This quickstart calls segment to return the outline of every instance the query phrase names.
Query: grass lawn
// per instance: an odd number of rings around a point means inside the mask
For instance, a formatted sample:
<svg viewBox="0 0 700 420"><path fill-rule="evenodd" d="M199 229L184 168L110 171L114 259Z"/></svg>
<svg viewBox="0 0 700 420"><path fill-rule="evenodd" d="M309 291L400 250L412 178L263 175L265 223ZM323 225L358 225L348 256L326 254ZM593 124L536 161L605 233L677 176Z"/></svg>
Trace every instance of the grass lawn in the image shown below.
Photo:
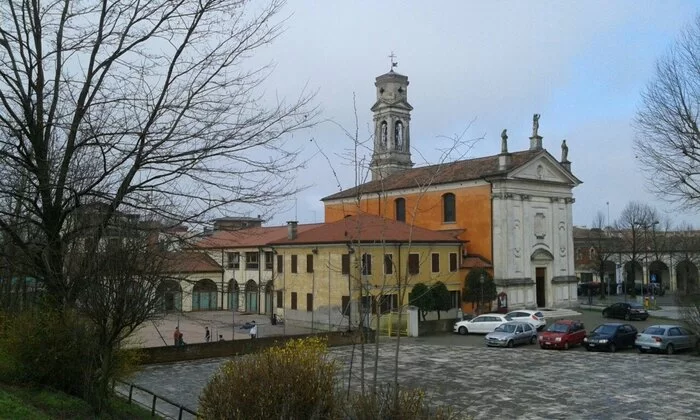
<svg viewBox="0 0 700 420"><path fill-rule="evenodd" d="M26 420L77 419L95 418L108 420L147 419L152 418L149 411L118 398L113 399L111 412L95 417L90 406L85 401L60 392L46 389L37 389L0 385L0 419Z"/></svg>

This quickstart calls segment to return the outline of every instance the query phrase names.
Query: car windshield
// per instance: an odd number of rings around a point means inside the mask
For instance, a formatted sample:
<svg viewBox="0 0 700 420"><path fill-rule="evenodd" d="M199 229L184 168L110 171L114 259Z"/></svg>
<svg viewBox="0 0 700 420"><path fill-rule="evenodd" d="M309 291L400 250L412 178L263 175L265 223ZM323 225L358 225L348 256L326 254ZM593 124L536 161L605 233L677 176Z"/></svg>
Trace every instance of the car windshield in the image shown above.
<svg viewBox="0 0 700 420"><path fill-rule="evenodd" d="M601 325L596 328L593 332L593 333L605 335L610 335L614 334L617 329L617 327L612 325Z"/></svg>
<svg viewBox="0 0 700 420"><path fill-rule="evenodd" d="M643 309L645 308L641 305L639 304L632 304L631 307L632 309L636 309L641 310L639 309Z"/></svg>
<svg viewBox="0 0 700 420"><path fill-rule="evenodd" d="M643 334L656 335L663 335L665 334L665 330L664 328L656 327L647 327L643 332Z"/></svg>
<svg viewBox="0 0 700 420"><path fill-rule="evenodd" d="M496 328L494 331L499 332L504 332L511 333L515 331L516 327L516 325L512 324L505 324Z"/></svg>
<svg viewBox="0 0 700 420"><path fill-rule="evenodd" d="M555 332L564 333L568 331L568 325L564 324L558 324L557 323L550 325L547 329L547 331L551 332Z"/></svg>

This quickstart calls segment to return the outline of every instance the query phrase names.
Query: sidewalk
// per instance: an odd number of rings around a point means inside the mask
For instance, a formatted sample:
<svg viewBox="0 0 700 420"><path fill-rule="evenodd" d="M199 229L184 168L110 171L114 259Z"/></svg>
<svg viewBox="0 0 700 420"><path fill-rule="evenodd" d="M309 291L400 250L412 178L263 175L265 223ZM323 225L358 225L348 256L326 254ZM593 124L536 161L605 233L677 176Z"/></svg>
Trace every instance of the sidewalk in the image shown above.
<svg viewBox="0 0 700 420"><path fill-rule="evenodd" d="M200 343L205 342L205 327L209 327L212 341L218 340L219 335L222 335L224 340L230 341L232 337L236 340L244 340L251 339L248 330L239 328L246 323L254 320L258 328L258 337L295 335L311 333L311 329L300 326L287 322L281 325L271 325L271 320L267 315L234 313L227 311L204 311L200 312L188 312L167 314L160 319L145 323L135 332L128 345L132 347L156 347L173 345L173 332L178 325L185 343Z"/></svg>

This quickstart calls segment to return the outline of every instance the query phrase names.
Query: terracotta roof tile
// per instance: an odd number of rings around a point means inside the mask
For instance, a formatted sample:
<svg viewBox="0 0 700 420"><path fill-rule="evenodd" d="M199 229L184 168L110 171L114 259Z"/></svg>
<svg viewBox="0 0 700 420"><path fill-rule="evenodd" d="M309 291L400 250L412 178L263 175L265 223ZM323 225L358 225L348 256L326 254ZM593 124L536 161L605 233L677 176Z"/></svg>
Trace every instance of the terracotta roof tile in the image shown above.
<svg viewBox="0 0 700 420"><path fill-rule="evenodd" d="M335 222L324 224L308 230L300 231L296 239L288 240L286 236L270 243L270 245L297 244L310 244L360 242L370 243L375 242L432 242L463 243L457 236L462 230L438 231L426 229L389 219L367 214L358 214L360 215L348 216Z"/></svg>
<svg viewBox="0 0 700 420"><path fill-rule="evenodd" d="M353 197L360 194L420 187L428 184L433 185L464 181L475 180L485 177L501 175L528 162L540 153L547 153L545 149L540 150L528 150L511 153L511 163L508 169L504 171L498 169L498 155L489 156L409 169L391 175L382 180L373 181L324 197L321 201Z"/></svg>
<svg viewBox="0 0 700 420"><path fill-rule="evenodd" d="M195 246L198 248L247 248L267 245L269 242L279 240L287 237L288 226L259 227L253 227L230 231L225 230L215 231L209 236L198 242ZM322 225L323 224L299 224L297 228L298 234Z"/></svg>
<svg viewBox="0 0 700 420"><path fill-rule="evenodd" d="M207 254L203 252L178 252L168 256L167 272L174 273L185 273L208 272L221 272L222 268L220 265Z"/></svg>
<svg viewBox="0 0 700 420"><path fill-rule="evenodd" d="M461 268L493 268L492 264L485 258L480 255L471 254L464 258L462 260Z"/></svg>

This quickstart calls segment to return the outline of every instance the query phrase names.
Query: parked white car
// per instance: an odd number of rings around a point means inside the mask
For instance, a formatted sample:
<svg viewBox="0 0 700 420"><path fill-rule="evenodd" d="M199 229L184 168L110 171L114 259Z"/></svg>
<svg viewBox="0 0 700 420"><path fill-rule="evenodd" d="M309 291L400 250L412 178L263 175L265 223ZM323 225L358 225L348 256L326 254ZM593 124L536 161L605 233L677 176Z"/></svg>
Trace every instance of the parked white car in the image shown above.
<svg viewBox="0 0 700 420"><path fill-rule="evenodd" d="M546 322L544 314L540 311L530 310L515 310L505 314L506 318L510 321L514 321L527 322L531 324L538 331L542 330L546 326Z"/></svg>
<svg viewBox="0 0 700 420"><path fill-rule="evenodd" d="M459 321L454 324L453 331L465 335L471 333L482 333L484 334L492 332L499 326L504 323L508 322L508 319L502 314L493 313L491 314L484 314L476 317L470 320Z"/></svg>

